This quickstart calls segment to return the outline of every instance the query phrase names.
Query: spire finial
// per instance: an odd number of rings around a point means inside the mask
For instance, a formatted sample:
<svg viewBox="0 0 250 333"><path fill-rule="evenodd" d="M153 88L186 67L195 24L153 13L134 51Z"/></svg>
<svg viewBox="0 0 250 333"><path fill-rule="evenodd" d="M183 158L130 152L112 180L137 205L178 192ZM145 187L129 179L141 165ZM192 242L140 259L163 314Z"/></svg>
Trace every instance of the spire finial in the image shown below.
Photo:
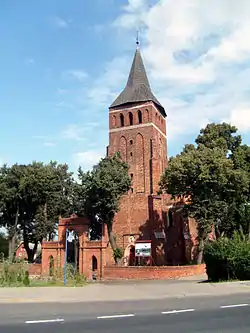
<svg viewBox="0 0 250 333"><path fill-rule="evenodd" d="M140 42L139 39L139 30L137 30L136 42L137 48L138 50Z"/></svg>

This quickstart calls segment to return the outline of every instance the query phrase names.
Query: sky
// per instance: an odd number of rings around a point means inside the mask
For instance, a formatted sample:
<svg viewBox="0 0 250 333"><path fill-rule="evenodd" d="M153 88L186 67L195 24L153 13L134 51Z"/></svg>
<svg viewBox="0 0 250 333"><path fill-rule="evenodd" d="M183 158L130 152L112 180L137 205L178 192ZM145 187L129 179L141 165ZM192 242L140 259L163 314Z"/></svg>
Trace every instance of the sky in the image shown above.
<svg viewBox="0 0 250 333"><path fill-rule="evenodd" d="M192 143L200 130L209 122L219 122L226 121L238 127L246 144L250 142L250 0L94 0L90 1L76 0L45 0L41 1L27 0L0 0L0 71L1 75L0 88L0 114L1 118L0 143L0 163L28 163L34 160L46 162L53 160L63 163L68 163L72 171L76 171L80 164L87 171L105 154L108 143L108 108L125 85L135 50L136 31L139 30L142 54L153 92L164 106L167 113L168 156L178 154L186 143Z"/></svg>

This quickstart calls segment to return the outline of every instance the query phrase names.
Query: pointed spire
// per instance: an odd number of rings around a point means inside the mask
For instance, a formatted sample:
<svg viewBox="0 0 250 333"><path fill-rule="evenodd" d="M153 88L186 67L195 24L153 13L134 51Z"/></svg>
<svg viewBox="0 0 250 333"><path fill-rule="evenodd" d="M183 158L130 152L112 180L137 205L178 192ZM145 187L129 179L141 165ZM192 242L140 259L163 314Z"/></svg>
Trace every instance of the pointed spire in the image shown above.
<svg viewBox="0 0 250 333"><path fill-rule="evenodd" d="M167 116L166 115L164 108L153 94L150 86L146 72L141 55L139 48L139 35L137 34L136 44L137 46L133 61L127 82L126 86L122 92L112 104L109 108L112 108L125 105L150 101L154 102L159 109L163 116Z"/></svg>

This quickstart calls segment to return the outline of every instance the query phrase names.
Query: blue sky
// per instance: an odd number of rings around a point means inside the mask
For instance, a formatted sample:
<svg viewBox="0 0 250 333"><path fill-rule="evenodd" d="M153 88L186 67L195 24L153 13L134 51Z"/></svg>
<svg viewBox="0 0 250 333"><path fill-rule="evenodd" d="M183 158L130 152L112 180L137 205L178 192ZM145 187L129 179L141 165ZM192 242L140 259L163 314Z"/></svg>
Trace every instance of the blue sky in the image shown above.
<svg viewBox="0 0 250 333"><path fill-rule="evenodd" d="M104 155L108 140L108 107L125 84L135 48L136 29L140 30L142 52L153 90L166 109L168 116L168 149L170 155L177 154L185 143L192 142L201 127L211 121L229 121L237 126L244 137L245 142L249 143L250 119L250 44L249 1L239 0L236 8L234 0L225 0L217 1L211 7L211 1L185 0L94 0L90 1L72 0L16 1L2 0L0 6L1 73L0 92L1 129L0 136L0 163L27 163L33 160L67 162L72 170L76 170L80 163L87 170Z"/></svg>

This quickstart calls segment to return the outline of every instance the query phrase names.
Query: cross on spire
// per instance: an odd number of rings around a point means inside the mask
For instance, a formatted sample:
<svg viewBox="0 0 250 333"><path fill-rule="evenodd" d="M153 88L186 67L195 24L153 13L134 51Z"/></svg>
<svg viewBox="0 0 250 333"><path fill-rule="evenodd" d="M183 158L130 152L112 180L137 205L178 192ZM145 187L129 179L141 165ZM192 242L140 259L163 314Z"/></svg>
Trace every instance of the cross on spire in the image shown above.
<svg viewBox="0 0 250 333"><path fill-rule="evenodd" d="M139 39L139 30L137 30L136 43L138 49L139 47L140 42Z"/></svg>

